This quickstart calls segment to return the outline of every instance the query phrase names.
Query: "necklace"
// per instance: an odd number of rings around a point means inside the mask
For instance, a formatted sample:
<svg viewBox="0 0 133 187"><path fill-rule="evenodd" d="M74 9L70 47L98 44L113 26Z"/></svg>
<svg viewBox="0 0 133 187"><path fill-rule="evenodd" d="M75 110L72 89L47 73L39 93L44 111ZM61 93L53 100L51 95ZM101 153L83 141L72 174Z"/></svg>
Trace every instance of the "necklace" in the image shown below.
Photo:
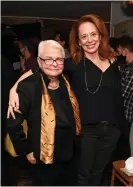
<svg viewBox="0 0 133 187"><path fill-rule="evenodd" d="M52 85L50 84L49 83L48 88L54 90L59 88L59 80L56 85Z"/></svg>
<svg viewBox="0 0 133 187"><path fill-rule="evenodd" d="M87 76L86 65L85 56L84 59L84 63L85 77L85 81L86 91L87 91L91 94L93 94L97 93L101 85L103 77L103 72L101 72L101 76L100 79L99 84L95 91L93 92L89 90L87 80Z"/></svg>

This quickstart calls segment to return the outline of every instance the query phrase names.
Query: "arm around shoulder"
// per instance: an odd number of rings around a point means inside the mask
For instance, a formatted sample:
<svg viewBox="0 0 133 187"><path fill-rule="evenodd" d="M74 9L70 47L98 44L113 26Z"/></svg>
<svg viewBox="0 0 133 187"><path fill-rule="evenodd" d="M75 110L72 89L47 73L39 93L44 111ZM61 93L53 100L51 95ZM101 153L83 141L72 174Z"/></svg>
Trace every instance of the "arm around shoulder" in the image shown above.
<svg viewBox="0 0 133 187"><path fill-rule="evenodd" d="M20 101L20 106L21 114L19 113L15 113L15 115L16 119L13 119L12 116L10 116L6 123L7 129L7 133L8 133L10 138L12 142L17 155L27 155L27 154L32 152L32 147L31 143L27 138L25 133L23 129L22 122L23 124L24 120L28 120L30 108L31 108L31 101L28 96L27 93L26 85L22 84L19 83L18 88L18 93Z"/></svg>

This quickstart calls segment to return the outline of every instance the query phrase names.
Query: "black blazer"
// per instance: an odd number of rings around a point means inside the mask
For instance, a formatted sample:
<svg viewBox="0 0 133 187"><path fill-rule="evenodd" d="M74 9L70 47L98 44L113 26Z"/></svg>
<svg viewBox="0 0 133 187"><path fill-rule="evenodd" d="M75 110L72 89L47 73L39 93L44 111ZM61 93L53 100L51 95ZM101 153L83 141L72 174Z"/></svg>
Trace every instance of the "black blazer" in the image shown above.
<svg viewBox="0 0 133 187"><path fill-rule="evenodd" d="M35 157L38 159L40 158L40 148L41 116L41 110L42 88L42 82L41 78L40 73L39 71L35 71L34 74L25 79L18 84L18 88L17 91L19 96L20 108L21 114L17 113L15 113L16 117L15 121L10 115L10 117L7 121L7 130L11 139L17 154L20 155L25 155L29 153L33 152ZM68 113L67 116L68 120L72 126L72 128L74 133L71 132L66 130L61 131L60 129L57 133L57 128L56 130L56 134L57 138L56 139L59 144L58 149L55 151L59 151L57 155L60 155L60 159L64 160L68 160L69 159L73 156L74 152L74 143L76 136L76 130L75 126L76 126L73 114L73 110L72 113ZM22 125L21 125L24 119L26 119L28 123L28 130L27 139L23 131ZM44 75L44 80L47 86L48 82L47 76ZM64 91L68 98L66 99L70 99L69 98L66 87L64 86L65 87ZM62 143L58 141L59 136L64 138Z"/></svg>

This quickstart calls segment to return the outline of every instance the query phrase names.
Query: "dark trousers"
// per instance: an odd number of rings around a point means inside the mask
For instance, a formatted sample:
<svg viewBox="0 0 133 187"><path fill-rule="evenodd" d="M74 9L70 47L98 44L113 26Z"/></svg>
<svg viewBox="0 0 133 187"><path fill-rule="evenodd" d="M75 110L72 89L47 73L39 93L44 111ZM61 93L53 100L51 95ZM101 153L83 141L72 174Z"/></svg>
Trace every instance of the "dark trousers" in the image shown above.
<svg viewBox="0 0 133 187"><path fill-rule="evenodd" d="M30 164L30 168L31 172L32 175L34 180L33 182L35 186L70 186L76 185L76 171L75 160L73 157L72 159L64 163L63 163L45 164L41 162L38 163L34 165L32 164Z"/></svg>
<svg viewBox="0 0 133 187"><path fill-rule="evenodd" d="M78 164L78 178L77 185L78 185L87 186L85 185L94 186L99 186L100 184L103 172L110 159L111 155L111 154L115 148L121 132L112 125L105 123L98 123L96 124L92 124L84 125L83 128L83 132L81 137L80 146L80 154Z"/></svg>

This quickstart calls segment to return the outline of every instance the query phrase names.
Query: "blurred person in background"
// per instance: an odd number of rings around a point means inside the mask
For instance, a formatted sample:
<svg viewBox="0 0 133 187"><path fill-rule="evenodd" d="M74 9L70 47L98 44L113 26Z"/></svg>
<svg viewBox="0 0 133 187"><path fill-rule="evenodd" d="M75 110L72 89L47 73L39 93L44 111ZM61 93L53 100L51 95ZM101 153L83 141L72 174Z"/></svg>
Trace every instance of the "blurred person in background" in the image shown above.
<svg viewBox="0 0 133 187"><path fill-rule="evenodd" d="M129 41L130 43L130 36L126 35L125 35L121 36L121 37L117 39L116 48L116 50L118 54L117 53L117 58L119 63L120 69L120 71L123 71L125 67L126 63L126 57L123 55L124 45L128 43Z"/></svg>
<svg viewBox="0 0 133 187"><path fill-rule="evenodd" d="M126 118L130 124L130 136L129 138L130 142L131 156L133 156L133 38L129 37L127 42L122 45L123 49L122 53L126 58L126 64L124 69L122 73L122 77L121 81L122 87L122 94L124 99L125 113Z"/></svg>
<svg viewBox="0 0 133 187"><path fill-rule="evenodd" d="M13 66L13 62L19 59L17 55L16 45L15 47L14 42L15 41L17 36L15 32L10 28L12 27L5 27L1 32L1 185L4 186L10 186L14 183L15 179L15 175L14 171L17 171L17 168L15 163L5 151L4 144L4 139L6 132L6 122L8 105L9 95L9 91L18 78L18 77L15 72Z"/></svg>
<svg viewBox="0 0 133 187"><path fill-rule="evenodd" d="M65 33L59 31L55 33L54 40L60 43L60 46L61 44L64 49L65 51L65 59L70 58L71 57L69 52L68 49L68 39Z"/></svg>
<svg viewBox="0 0 133 187"><path fill-rule="evenodd" d="M122 54L123 49L122 48L121 44L123 40L124 39L118 38L111 38L110 40L110 44L112 48L112 49L114 52L117 59L118 66L120 71L122 71L124 69L125 63L125 58Z"/></svg>
<svg viewBox="0 0 133 187"><path fill-rule="evenodd" d="M32 44L27 40L26 40L19 41L22 43L19 45L20 49L20 54L21 52L20 57L20 64L22 73L23 73L31 69L37 69L38 67L37 59L36 58L33 53L33 51Z"/></svg>
<svg viewBox="0 0 133 187"><path fill-rule="evenodd" d="M40 40L41 39L37 36L33 36L29 38L29 42L30 41L32 45L32 49L33 53L35 56L36 58L38 54L38 47Z"/></svg>

